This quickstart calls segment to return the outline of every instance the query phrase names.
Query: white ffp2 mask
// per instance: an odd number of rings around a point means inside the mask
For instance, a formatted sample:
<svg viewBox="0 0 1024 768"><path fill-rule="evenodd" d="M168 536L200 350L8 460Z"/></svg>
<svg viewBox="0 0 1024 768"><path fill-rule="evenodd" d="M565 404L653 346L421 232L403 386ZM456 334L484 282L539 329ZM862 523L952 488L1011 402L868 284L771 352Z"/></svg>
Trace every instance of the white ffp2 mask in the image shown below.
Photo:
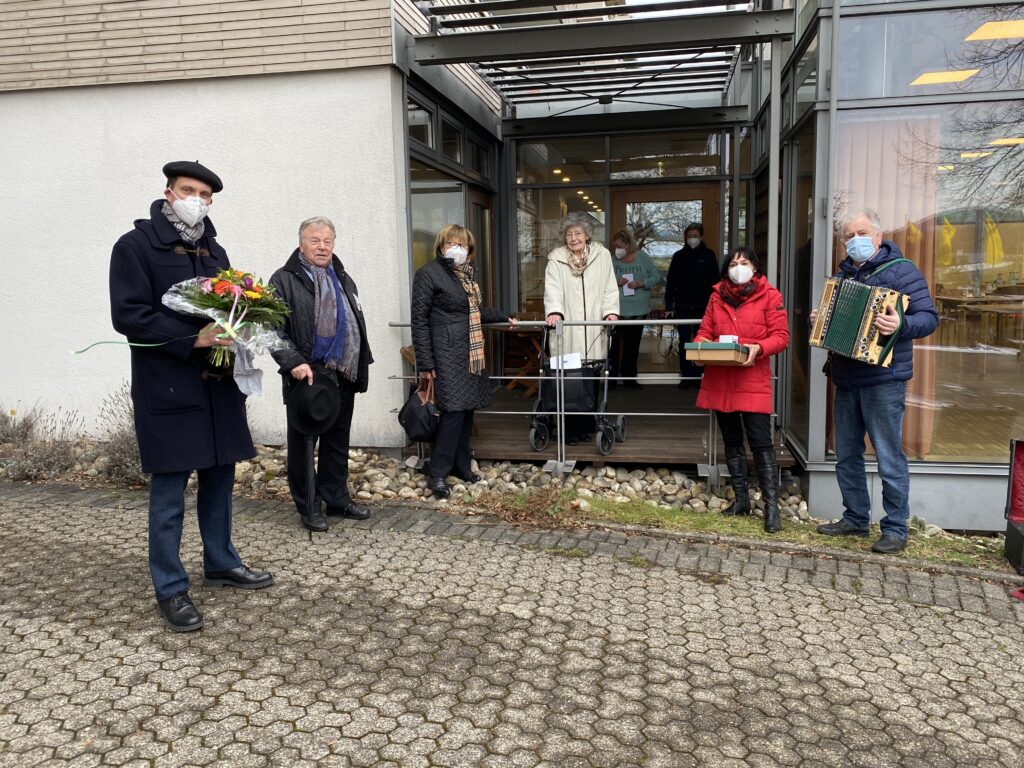
<svg viewBox="0 0 1024 768"><path fill-rule="evenodd" d="M195 226L206 217L210 206L198 196L191 196L184 198L179 197L173 190L170 190L176 199L171 202L172 209L177 216L189 226Z"/></svg>

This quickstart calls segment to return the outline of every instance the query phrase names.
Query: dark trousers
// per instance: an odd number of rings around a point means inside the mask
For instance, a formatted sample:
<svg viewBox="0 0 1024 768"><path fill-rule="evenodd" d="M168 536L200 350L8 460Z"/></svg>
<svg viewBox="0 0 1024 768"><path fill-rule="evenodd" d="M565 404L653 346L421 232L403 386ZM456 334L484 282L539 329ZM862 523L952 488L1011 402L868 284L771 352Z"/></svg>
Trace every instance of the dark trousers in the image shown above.
<svg viewBox="0 0 1024 768"><path fill-rule="evenodd" d="M739 412L725 412L715 411L716 417L723 439L726 448L742 447L744 443L744 429L751 452L773 449L770 414Z"/></svg>
<svg viewBox="0 0 1024 768"><path fill-rule="evenodd" d="M287 473L290 492L300 514L305 514L307 510L307 440L319 441L314 504L326 503L329 508L340 507L352 500L348 488L348 469L350 429L355 397L354 385L346 380L340 379L338 384L340 392L340 407L337 419L327 432L317 438L310 438L300 433L289 425L287 431Z"/></svg>
<svg viewBox="0 0 1024 768"><path fill-rule="evenodd" d="M184 493L191 471L154 473L151 480L149 514L149 566L157 601L162 601L189 589L189 579L180 558L180 550L185 506ZM203 565L206 572L230 570L242 564L240 558L231 541L232 499L235 465L229 463L198 470L197 512L199 528L203 545Z"/></svg>
<svg viewBox="0 0 1024 768"><path fill-rule="evenodd" d="M644 326L638 325L634 326L618 326L612 336L610 354L610 376L617 377L635 378L637 374L637 362L644 329ZM623 316L622 319L627 320L645 319L648 315L640 315L636 316Z"/></svg>
<svg viewBox="0 0 1024 768"><path fill-rule="evenodd" d="M474 410L442 412L440 418L432 449L429 472L431 477L444 479L454 472L464 476L471 474L471 455L470 440L474 415Z"/></svg>

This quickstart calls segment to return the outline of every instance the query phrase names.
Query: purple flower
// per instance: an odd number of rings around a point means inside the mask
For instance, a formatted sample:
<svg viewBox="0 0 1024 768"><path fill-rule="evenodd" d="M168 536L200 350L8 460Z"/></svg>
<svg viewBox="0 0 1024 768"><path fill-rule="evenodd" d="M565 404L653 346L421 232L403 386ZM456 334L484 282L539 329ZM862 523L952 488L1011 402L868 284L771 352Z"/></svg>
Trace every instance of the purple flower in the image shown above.
<svg viewBox="0 0 1024 768"><path fill-rule="evenodd" d="M251 290L254 284L252 278L247 276L243 279L243 284L246 290Z"/></svg>

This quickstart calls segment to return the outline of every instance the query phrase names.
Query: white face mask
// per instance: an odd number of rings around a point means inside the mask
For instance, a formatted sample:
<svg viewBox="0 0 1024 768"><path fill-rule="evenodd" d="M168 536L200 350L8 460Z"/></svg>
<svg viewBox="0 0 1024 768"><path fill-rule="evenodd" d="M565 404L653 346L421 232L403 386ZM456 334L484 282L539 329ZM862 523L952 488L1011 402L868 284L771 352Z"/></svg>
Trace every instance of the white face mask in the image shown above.
<svg viewBox="0 0 1024 768"><path fill-rule="evenodd" d="M172 211L185 223L189 226L195 226L206 217L210 206L198 196L192 196L185 198L181 198L172 190L170 190L176 199L171 202Z"/></svg>
<svg viewBox="0 0 1024 768"><path fill-rule="evenodd" d="M444 256L452 261L456 265L462 265L466 260L468 256L468 249L461 246L451 246L444 252Z"/></svg>
<svg viewBox="0 0 1024 768"><path fill-rule="evenodd" d="M687 238L686 243L691 249L695 249L699 246L701 242L701 238L698 237L694 238Z"/></svg>
<svg viewBox="0 0 1024 768"><path fill-rule="evenodd" d="M623 259L627 254L626 249L622 248L616 248L614 252L614 256L618 259Z"/></svg>
<svg viewBox="0 0 1024 768"><path fill-rule="evenodd" d="M747 283L752 279L754 272L753 267L743 264L738 264L730 267L728 272L730 280L735 284L739 285L743 285Z"/></svg>

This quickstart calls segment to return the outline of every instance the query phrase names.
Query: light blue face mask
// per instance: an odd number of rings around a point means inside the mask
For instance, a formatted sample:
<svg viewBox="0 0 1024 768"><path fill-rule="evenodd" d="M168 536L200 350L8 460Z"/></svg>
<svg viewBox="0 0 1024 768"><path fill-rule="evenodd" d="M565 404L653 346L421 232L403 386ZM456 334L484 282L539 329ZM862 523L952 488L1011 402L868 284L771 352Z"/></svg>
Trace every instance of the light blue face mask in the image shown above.
<svg viewBox="0 0 1024 768"><path fill-rule="evenodd" d="M871 236L855 236L846 241L845 245L847 253L852 260L858 264L866 262L874 255L875 251Z"/></svg>

